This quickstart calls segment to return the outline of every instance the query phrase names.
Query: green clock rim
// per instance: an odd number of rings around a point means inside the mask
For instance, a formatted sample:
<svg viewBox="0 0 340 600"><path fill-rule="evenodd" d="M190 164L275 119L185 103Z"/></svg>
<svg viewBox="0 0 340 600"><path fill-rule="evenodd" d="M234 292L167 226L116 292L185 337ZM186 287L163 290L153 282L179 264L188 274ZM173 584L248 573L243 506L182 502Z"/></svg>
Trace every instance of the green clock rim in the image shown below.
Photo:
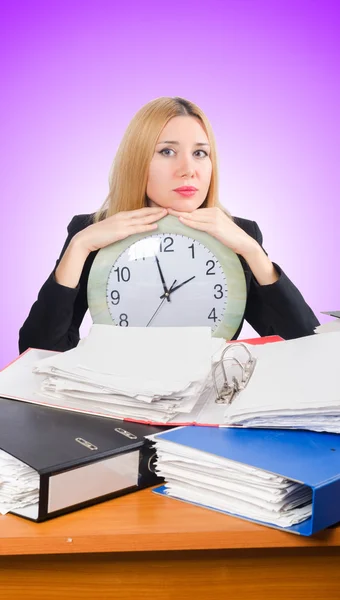
<svg viewBox="0 0 340 600"><path fill-rule="evenodd" d="M183 224L175 217L168 215L158 222L158 228L152 231L135 234L101 249L97 254L94 260L88 277L87 292L88 305L93 322L103 324L115 324L107 307L106 296L107 281L113 264L124 251L133 244L142 239L161 233L175 234L189 237L200 242L211 251L219 262L227 279L228 297L226 309L221 323L212 333L213 337L221 337L229 340L233 337L239 327L244 316L247 296L245 275L240 260L236 254L217 239L206 233L189 227Z"/></svg>

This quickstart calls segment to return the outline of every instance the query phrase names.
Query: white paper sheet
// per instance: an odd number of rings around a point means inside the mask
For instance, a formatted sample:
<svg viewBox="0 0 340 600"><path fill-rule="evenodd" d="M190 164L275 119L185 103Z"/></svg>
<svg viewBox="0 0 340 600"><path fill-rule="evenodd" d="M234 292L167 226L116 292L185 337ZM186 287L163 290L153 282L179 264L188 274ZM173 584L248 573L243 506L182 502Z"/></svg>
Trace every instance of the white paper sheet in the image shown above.
<svg viewBox="0 0 340 600"><path fill-rule="evenodd" d="M26 464L0 449L0 513L4 515L11 511L33 505L38 503L39 498L40 478L38 473Z"/></svg>
<svg viewBox="0 0 340 600"><path fill-rule="evenodd" d="M237 515L285 527L301 522L311 515L312 490L306 486L266 471L165 440L158 439L156 435L155 446L157 455L156 470L159 475L165 478L165 483L167 494L182 500L201 504L207 507Z"/></svg>

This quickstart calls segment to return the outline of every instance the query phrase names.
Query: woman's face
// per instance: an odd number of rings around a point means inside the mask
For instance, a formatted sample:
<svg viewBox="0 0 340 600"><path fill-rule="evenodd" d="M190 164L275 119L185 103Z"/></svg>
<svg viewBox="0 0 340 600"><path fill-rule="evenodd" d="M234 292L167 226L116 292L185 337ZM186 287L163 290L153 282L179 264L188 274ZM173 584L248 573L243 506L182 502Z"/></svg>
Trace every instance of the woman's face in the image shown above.
<svg viewBox="0 0 340 600"><path fill-rule="evenodd" d="M198 120L190 116L179 116L171 119L163 129L157 141L153 157L150 163L146 193L149 200L148 204L152 206L159 206L185 212L191 212L197 209L204 201L207 195L211 179L212 167L210 156L210 146L207 136ZM195 188L192 192L178 189L187 187Z"/></svg>

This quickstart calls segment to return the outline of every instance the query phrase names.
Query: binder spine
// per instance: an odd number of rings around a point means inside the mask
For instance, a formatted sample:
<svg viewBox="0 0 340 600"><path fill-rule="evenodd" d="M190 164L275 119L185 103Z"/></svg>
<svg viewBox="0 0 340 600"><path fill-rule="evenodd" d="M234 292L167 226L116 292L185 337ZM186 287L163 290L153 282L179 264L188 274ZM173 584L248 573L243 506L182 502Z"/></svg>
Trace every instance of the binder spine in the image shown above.
<svg viewBox="0 0 340 600"><path fill-rule="evenodd" d="M313 488L313 502L312 525L312 533L314 533L339 522L340 516L340 479L334 479L324 483L321 485Z"/></svg>
<svg viewBox="0 0 340 600"><path fill-rule="evenodd" d="M157 456L155 448L154 443L149 440L145 440L145 442L140 451L139 471L138 482L138 487L143 488L158 484L165 480L163 479L165 478L159 477L155 471L156 461Z"/></svg>
<svg viewBox="0 0 340 600"><path fill-rule="evenodd" d="M37 522L45 519L47 515L48 500L49 488L49 474L40 474L40 481L39 498L38 513Z"/></svg>
<svg viewBox="0 0 340 600"><path fill-rule="evenodd" d="M60 509L49 511L49 497L50 473L40 475L40 482L39 505L38 516L35 520L39 522L86 507L91 505L136 491L148 487L155 485L164 481L164 479L158 476L155 472L156 453L153 444L150 440L145 439L142 446L133 450L124 453L125 456L139 452L137 467L138 471L137 473L136 484L105 494L101 497L96 495L92 498L75 504L71 504ZM76 466L66 470L66 472L72 472L77 473L78 469ZM90 464L101 463L100 459ZM65 474L65 471L60 472Z"/></svg>

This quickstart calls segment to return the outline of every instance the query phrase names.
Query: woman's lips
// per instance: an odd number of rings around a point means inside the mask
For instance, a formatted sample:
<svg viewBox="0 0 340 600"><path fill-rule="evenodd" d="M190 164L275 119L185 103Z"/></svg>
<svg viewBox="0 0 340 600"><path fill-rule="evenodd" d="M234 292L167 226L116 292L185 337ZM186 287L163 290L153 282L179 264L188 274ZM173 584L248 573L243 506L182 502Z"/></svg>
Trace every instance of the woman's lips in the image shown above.
<svg viewBox="0 0 340 600"><path fill-rule="evenodd" d="M173 190L177 193L183 196L189 197L194 195L196 194L198 190L196 190L190 189L192 190L176 189L178 190Z"/></svg>

